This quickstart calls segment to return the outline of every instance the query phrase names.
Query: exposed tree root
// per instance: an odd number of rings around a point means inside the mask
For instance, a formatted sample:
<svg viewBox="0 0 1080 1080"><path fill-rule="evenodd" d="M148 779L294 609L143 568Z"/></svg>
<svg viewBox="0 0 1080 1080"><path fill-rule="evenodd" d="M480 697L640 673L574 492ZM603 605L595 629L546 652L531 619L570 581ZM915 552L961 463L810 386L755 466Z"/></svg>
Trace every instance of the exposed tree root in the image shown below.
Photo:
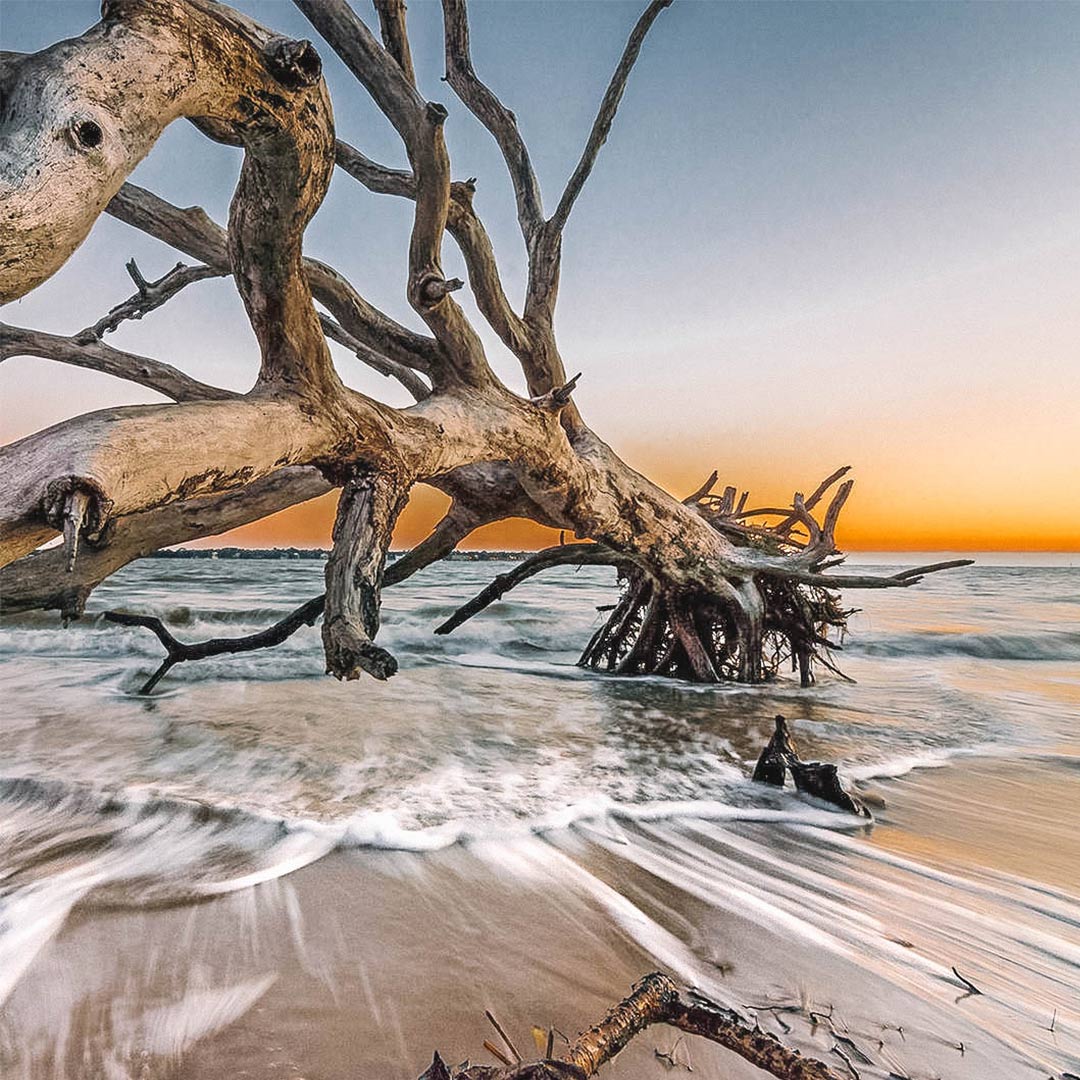
<svg viewBox="0 0 1080 1080"><path fill-rule="evenodd" d="M514 1046L489 1014L505 1045L506 1053L487 1041L484 1046L503 1063L500 1067L464 1064L455 1069L448 1068L438 1053L419 1080L583 1080L596 1074L602 1065L615 1057L635 1036L652 1024L665 1023L723 1046L778 1080L838 1080L837 1074L822 1062L802 1056L756 1026L749 1025L738 1014L696 994L682 995L669 977L656 971L642 979L627 998L610 1010L606 1017L572 1042L561 1059L551 1057L553 1042L549 1034L545 1059L524 1063Z"/></svg>
<svg viewBox="0 0 1080 1080"><path fill-rule="evenodd" d="M834 587L875 588L907 587L931 572L969 564L970 560L958 560L905 570L893 576L832 577L823 572L843 561L835 547L834 528L852 486L849 480L838 489L820 523L809 513L848 471L847 466L830 475L807 500L797 492L790 508L745 509L746 492L736 502L736 488L728 487L720 497L710 494L718 479L715 472L685 502L729 541L786 562L751 575L728 591L706 590L688 581L662 580L630 556L598 545L582 544L555 547L538 553L499 577L435 631L446 634L535 574L550 567L569 564L617 565L623 595L584 649L578 665L598 671L628 675L662 675L698 682L760 682L773 678L789 663L803 687L813 684L815 662L845 679L831 659L831 651L840 649L851 609L844 609Z"/></svg>

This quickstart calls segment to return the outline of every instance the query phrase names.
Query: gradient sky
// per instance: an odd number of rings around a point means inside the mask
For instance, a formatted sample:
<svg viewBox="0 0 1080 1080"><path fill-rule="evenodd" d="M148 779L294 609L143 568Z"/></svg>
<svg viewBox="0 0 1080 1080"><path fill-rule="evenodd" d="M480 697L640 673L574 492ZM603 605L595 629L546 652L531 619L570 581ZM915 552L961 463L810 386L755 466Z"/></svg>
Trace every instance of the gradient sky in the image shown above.
<svg viewBox="0 0 1080 1080"><path fill-rule="evenodd" d="M854 464L858 481L839 536L852 549L1080 549L1080 4L730 4L680 0L656 22L632 78L611 137L567 227L558 332L567 367L585 373L575 397L591 425L633 464L676 493L692 490L712 468L766 502L808 489L839 464ZM478 71L518 115L551 210L576 161L601 95L643 2L472 2L473 53ZM247 389L258 367L255 343L230 280L202 283L107 339L228 387ZM369 194L340 173L305 239L307 252L337 265L369 299L419 329L403 298L411 204ZM72 334L132 292L123 263L134 254L147 277L163 274L178 258L170 249L104 217L58 276L0 314L4 321ZM450 109L447 133L456 177L478 176L477 206L493 237L509 292L520 298L525 268L508 179L495 146L442 82L440 9L434 0L410 0L410 27L421 90ZM108 377L32 358L0 364L0 439L7 441L87 409L158 398ZM240 159L181 122L172 126L132 178L180 205L200 204L223 222ZM97 20L97 0L0 0L2 47L28 51L79 32ZM341 135L388 165L405 163L399 140L337 58L318 39ZM323 500L240 532L241 543L327 545L333 503ZM287 0L240 0L233 5L286 34L314 36ZM415 499L399 530L399 545L423 535L442 499L430 492ZM337 351L345 381L397 404L405 396ZM475 534L473 546L517 546L540 541L540 530L503 527ZM516 389L522 385L512 360L487 334L494 366ZM447 238L445 268L465 276L455 247Z"/></svg>

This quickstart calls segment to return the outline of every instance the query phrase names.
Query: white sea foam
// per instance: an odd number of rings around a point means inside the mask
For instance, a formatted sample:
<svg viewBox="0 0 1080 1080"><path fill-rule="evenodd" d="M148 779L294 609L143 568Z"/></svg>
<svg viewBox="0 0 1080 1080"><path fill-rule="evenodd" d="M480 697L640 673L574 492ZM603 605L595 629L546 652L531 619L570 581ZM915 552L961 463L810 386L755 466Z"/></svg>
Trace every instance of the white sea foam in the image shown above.
<svg viewBox="0 0 1080 1080"><path fill-rule="evenodd" d="M1057 940L1060 927L1075 929L1075 898L1048 885L880 859L868 863L864 820L746 779L779 711L787 716L805 757L837 762L844 782L884 781L948 765L963 754L1064 755L1076 739L1078 570L973 571L928 582L927 588L868 595L841 660L856 688L823 676L808 692L789 676L759 687L688 686L657 678L613 678L581 671L572 662L597 622L595 606L612 600L612 574L589 569L530 583L448 636L431 637L431 629L498 571L481 563L431 567L409 585L386 591L381 641L401 660L402 673L389 683L341 684L323 678L318 631L302 631L276 650L178 666L151 703L130 694L160 661L156 638L87 618L61 633L53 617L21 616L0 626L6 716L0 734L0 902L0 979L7 986L48 964L53 944L78 906L148 906L231 892L251 923L283 877L336 851L367 852L364 862L423 866L425 861L380 854L452 851L439 859L498 861L507 877L551 875L592 897L659 962L695 978L694 956L662 914L682 889L694 898L687 912L719 903L750 923L882 966L893 980L944 998L956 989L948 964L978 965L995 949L1051 981L1076 954ZM322 588L319 564L146 562L132 565L93 595L91 609L124 605L168 618L182 640L257 630ZM597 878L597 864L565 865L577 846L628 870L628 880L664 882L649 903ZM212 986L194 985L196 1014L222 1017L248 994L230 975ZM1032 926L1006 933L964 912L968 900ZM176 1046L200 1030L180 1014L162 1018L160 1046ZM1037 797L1024 810L1028 819L1043 812ZM921 953L923 941L938 942L941 954ZM300 936L299 911L289 910L290 926ZM888 938L911 938L914 952Z"/></svg>

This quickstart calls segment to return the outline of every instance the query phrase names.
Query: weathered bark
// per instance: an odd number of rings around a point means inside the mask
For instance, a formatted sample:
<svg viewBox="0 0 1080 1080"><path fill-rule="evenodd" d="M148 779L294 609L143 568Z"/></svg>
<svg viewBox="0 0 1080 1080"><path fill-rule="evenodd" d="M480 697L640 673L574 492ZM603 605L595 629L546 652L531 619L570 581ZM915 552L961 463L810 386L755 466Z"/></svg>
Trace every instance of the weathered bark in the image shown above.
<svg viewBox="0 0 1080 1080"><path fill-rule="evenodd" d="M137 293L73 338L4 328L0 355L32 354L93 367L161 391L176 404L112 409L75 418L0 449L0 574L6 607L53 606L76 616L96 582L138 554L216 531L310 496L317 487L344 484L330 561L324 630L327 671L348 679L362 669L384 678L395 665L374 643L386 545L398 510L414 482L431 482L452 495L455 507L412 561L445 553L475 526L513 513L596 542L587 559L619 565L628 594L582 660L602 670L758 681L789 657L807 683L816 657L828 665L825 634L844 625L833 587L906 587L937 566L888 578L832 577L835 525L851 484L839 487L820 522L810 513L839 475L784 511L748 510L707 487L683 504L631 469L589 429L574 402L553 329L563 228L608 135L633 64L666 0L650 2L630 36L579 161L550 219L515 116L474 72L464 0L443 2L447 81L498 141L510 172L529 263L525 304L518 313L503 290L490 239L473 205L474 181L453 182L444 133L445 109L419 94L401 0L377 0L382 44L343 0L295 1L387 116L402 139L410 167L390 170L336 139L318 54L309 42L284 39L212 0L105 0L102 23L77 38L30 56L5 57L0 122L0 298L19 297L62 266L103 210L198 260L149 283L132 267ZM413 201L406 294L429 333L415 333L375 308L333 268L301 254L304 229L326 192L335 163L369 188ZM255 387L241 396L198 382L166 364L111 348L99 339L125 319L140 318L196 280L231 273L261 351ZM213 139L244 147L244 162L225 230L198 208L180 209L124 181L169 121L186 116ZM463 252L477 307L521 364L530 397L519 397L496 378L442 268L442 242L449 231ZM332 364L326 336L407 388L417 404L398 410L344 388ZM60 533L63 551L34 551Z"/></svg>
<svg viewBox="0 0 1080 1080"><path fill-rule="evenodd" d="M0 613L6 614L37 609L58 609L65 621L82 615L88 596L98 584L130 562L168 546L209 537L252 522L332 490L331 484L315 469L295 467L282 469L231 492L173 502L161 507L113 519L103 544L81 546L75 566L67 570L68 554L61 546L44 549L0 568Z"/></svg>
<svg viewBox="0 0 1080 1080"><path fill-rule="evenodd" d="M485 1048L504 1063L502 1068L467 1064L451 1071L436 1052L432 1064L418 1080L583 1080L597 1074L602 1065L613 1059L632 1039L653 1024L662 1023L719 1044L778 1080L840 1080L835 1072L819 1060L807 1058L783 1045L776 1037L745 1021L736 1013L696 994L682 995L669 977L657 971L640 980L629 996L609 1011L605 1018L577 1038L560 1058L551 1057L552 1041L549 1036L547 1057L526 1064L492 1016L488 1013L510 1056L486 1041Z"/></svg>
<svg viewBox="0 0 1080 1080"><path fill-rule="evenodd" d="M408 497L408 490L392 474L363 474L348 480L343 490L334 527L334 544L325 572L327 587L322 633L328 672L339 679L357 679L363 670L383 681L397 671L397 662L388 652L374 644L380 621L381 592L384 564L394 524Z"/></svg>

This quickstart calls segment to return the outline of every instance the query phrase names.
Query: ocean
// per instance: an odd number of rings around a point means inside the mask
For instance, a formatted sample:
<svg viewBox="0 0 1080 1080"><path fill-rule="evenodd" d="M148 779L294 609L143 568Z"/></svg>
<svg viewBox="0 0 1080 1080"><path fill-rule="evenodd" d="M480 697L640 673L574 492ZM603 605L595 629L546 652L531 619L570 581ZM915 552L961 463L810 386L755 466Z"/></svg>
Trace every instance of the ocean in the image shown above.
<svg viewBox="0 0 1080 1080"><path fill-rule="evenodd" d="M182 641L252 632L322 591L320 562L147 559L127 567L94 592L86 617L61 630L54 613L7 617L0 628L0 1075L6 1077L417 1077L440 1039L479 1051L483 1003L522 1023L589 1025L644 972L658 967L743 1010L793 1045L865 1077L1055 1077L1080 1068L1080 560L998 556L906 589L846 593L861 608L836 659L853 684L826 673L807 691L792 676L763 687L705 686L596 675L574 662L617 592L613 572L600 568L550 570L443 638L431 630L505 567L496 562L444 562L385 592L380 640L401 662L393 680L339 683L322 674L320 632L306 627L276 649L179 665L148 700L133 693L159 663L162 648L150 632L107 624L99 614L112 607L161 616ZM873 824L748 778L778 714L786 716L803 758L837 762L843 779L872 803ZM705 1050L682 1043L700 1076L744 1076ZM641 1050L616 1076L668 1075L666 1062ZM909 556L855 556L850 566L880 569Z"/></svg>

